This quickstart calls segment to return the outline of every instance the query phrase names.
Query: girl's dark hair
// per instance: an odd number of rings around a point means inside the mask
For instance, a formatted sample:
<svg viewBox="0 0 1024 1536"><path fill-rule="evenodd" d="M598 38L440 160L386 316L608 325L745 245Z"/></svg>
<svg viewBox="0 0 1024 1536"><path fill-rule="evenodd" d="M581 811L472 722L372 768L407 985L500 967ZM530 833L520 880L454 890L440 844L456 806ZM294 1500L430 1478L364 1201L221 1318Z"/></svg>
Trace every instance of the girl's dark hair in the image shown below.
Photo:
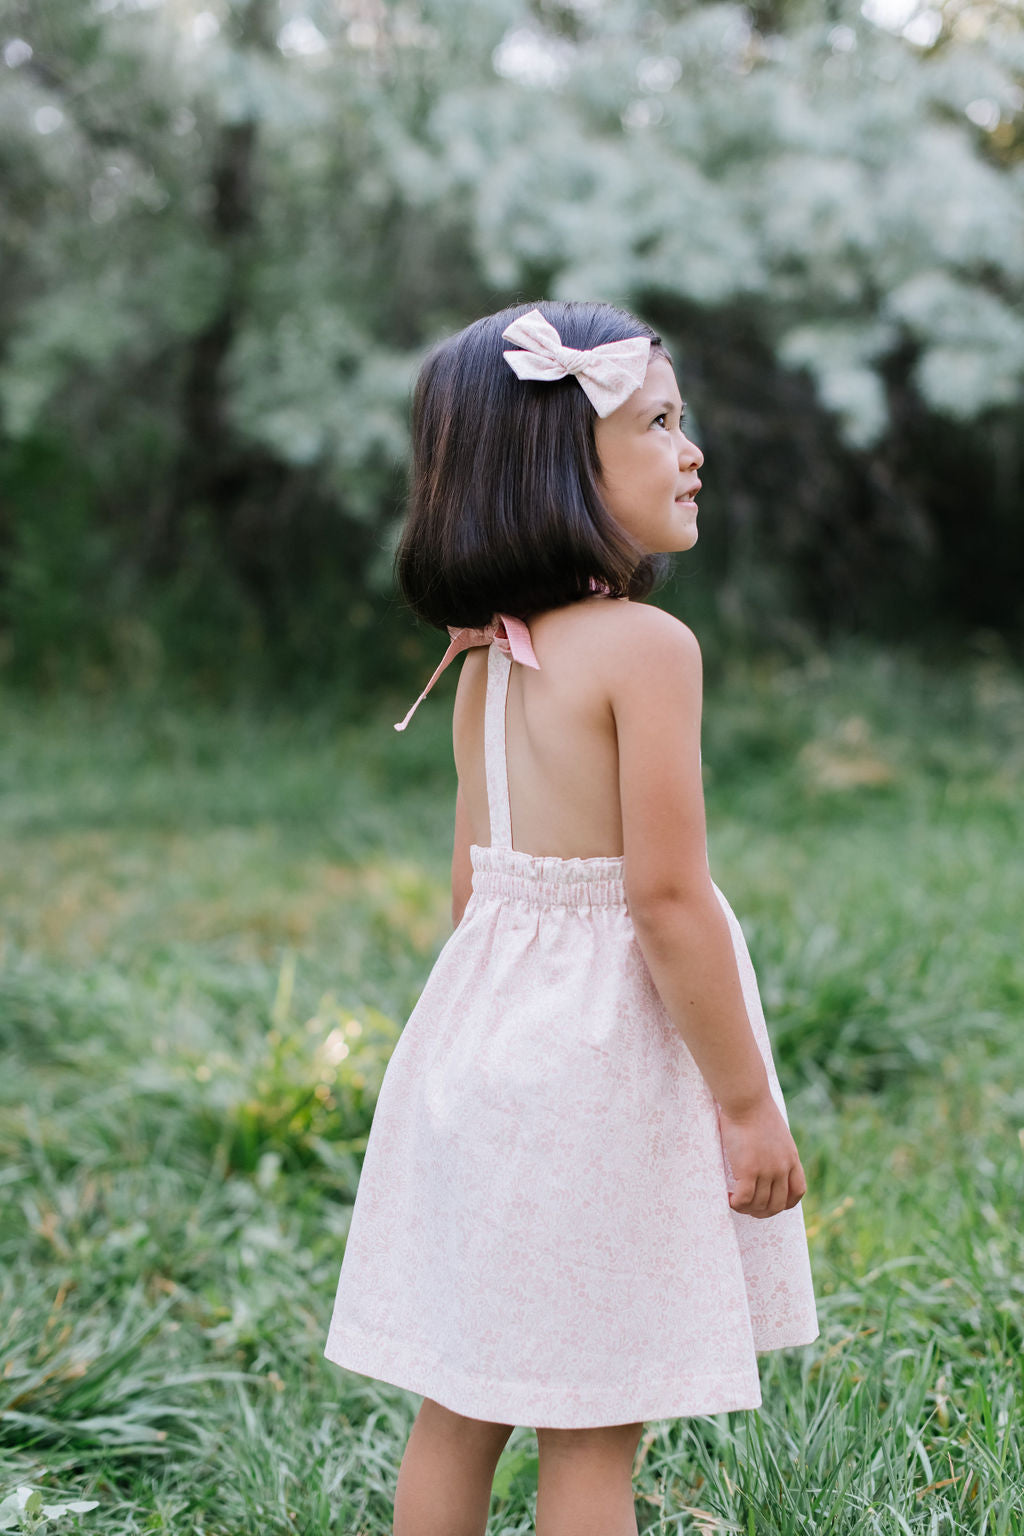
<svg viewBox="0 0 1024 1536"><path fill-rule="evenodd" d="M658 333L633 315L605 303L543 302L516 306L479 320L433 348L420 371L413 402L413 462L409 511L395 554L395 575L406 602L417 615L438 628L484 626L498 610L522 617L584 599L598 581L614 596L645 597L668 571L668 555L647 553L613 518L602 498L594 426L597 412L574 376L552 383L519 380L502 355L515 347L501 333L516 318L538 307L569 347L585 349L640 335L650 337L653 349L667 355Z"/></svg>

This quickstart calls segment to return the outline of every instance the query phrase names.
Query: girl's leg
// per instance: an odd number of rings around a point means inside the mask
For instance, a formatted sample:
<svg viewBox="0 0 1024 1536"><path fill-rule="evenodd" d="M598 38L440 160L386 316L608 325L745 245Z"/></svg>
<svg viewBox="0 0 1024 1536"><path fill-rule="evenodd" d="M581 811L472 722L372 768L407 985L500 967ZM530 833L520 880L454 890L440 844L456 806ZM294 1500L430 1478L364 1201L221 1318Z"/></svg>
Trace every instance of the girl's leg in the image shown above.
<svg viewBox="0 0 1024 1536"><path fill-rule="evenodd" d="M633 1463L643 1425L639 1423L580 1430L538 1429L539 1465L536 1536L636 1536L637 1531L632 1480Z"/></svg>
<svg viewBox="0 0 1024 1536"><path fill-rule="evenodd" d="M394 1536L484 1536L489 1511L492 1483L497 1461L514 1427L463 1417L424 1397L401 1462L394 1507Z"/></svg>

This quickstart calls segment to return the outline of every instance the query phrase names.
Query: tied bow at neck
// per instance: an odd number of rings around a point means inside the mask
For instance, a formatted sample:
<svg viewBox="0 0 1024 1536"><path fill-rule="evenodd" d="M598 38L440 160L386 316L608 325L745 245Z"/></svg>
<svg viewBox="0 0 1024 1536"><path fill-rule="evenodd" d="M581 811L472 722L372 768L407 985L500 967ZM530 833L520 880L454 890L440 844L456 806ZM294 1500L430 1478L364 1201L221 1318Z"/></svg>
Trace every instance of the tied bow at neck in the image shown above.
<svg viewBox="0 0 1024 1536"><path fill-rule="evenodd" d="M563 345L558 330L536 309L511 323L502 333L506 339L519 343L525 351L504 351L503 357L520 379L551 383L571 375L575 376L601 418L608 416L644 383L651 345L650 338L639 336L605 344L589 350L579 350Z"/></svg>
<svg viewBox="0 0 1024 1536"><path fill-rule="evenodd" d="M475 628L446 626L451 639L445 654L424 688L401 722L396 723L394 729L404 731L418 706L426 696L444 669L460 651L479 645L492 644L516 661L539 670L539 663L536 658L526 623L511 615L498 613L486 626Z"/></svg>

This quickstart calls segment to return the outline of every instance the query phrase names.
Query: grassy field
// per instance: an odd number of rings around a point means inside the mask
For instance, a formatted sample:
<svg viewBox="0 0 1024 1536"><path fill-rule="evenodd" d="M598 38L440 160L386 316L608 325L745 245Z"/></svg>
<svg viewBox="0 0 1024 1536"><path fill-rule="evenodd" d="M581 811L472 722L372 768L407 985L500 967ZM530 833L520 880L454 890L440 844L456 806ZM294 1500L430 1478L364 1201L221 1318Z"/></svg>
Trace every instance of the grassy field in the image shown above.
<svg viewBox="0 0 1024 1536"><path fill-rule="evenodd" d="M337 1370L321 1354L362 1151L385 1059L450 928L448 880L453 799L447 679L401 737L390 728L409 703L403 694L357 727L326 707L317 714L80 697L0 700L0 1498L22 1485L43 1490L46 1504L97 1500L87 1513L24 1517L25 1528L121 1533L387 1533L395 1471L418 1399ZM636 1474L640 1528L647 1533L1017 1533L1023 1531L1024 1140L1024 804L1024 684L997 656L977 656L954 673L856 648L796 665L743 666L707 680L704 742L712 870L745 925L810 1186L804 1202L823 1331L816 1345L762 1360L763 1411L648 1426ZM490 1536L530 1532L536 1439L518 1429L499 1467Z"/></svg>

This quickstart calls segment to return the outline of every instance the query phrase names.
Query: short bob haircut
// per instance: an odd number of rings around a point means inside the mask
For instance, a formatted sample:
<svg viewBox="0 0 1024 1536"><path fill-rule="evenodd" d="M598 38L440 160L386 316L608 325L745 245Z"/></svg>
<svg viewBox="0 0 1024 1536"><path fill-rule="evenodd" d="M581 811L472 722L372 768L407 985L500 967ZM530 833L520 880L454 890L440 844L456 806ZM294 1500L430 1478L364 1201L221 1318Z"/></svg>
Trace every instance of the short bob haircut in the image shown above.
<svg viewBox="0 0 1024 1536"><path fill-rule="evenodd" d="M406 602L416 615L438 628L484 626L499 610L522 618L586 598L596 584L604 584L613 597L643 598L668 574L668 555L648 552L610 515L602 496L594 427L597 412L574 376L552 383L519 380L502 355L514 346L501 333L516 318L538 307L569 347L585 349L640 335L651 339L653 353L668 354L655 330L632 315L608 304L589 302L543 302L518 305L481 319L434 347L421 368L413 402L413 459L409 510L395 554L395 576Z"/></svg>

